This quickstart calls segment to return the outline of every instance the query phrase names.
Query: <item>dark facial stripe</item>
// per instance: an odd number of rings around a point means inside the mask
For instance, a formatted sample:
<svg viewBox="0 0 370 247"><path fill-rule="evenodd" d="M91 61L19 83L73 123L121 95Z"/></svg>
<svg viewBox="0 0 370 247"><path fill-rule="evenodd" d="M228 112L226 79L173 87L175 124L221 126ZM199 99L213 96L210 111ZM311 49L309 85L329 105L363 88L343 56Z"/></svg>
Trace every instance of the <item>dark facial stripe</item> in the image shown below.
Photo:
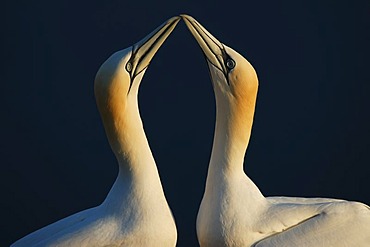
<svg viewBox="0 0 370 247"><path fill-rule="evenodd" d="M207 61L208 61L212 64L223 73L225 77L228 84L229 85L230 85L227 74L229 70L226 68L225 63L227 59L230 56L228 56L222 43L220 44L222 45L221 47L215 42L213 38L209 36L206 32L203 32L209 39L213 41L216 46L219 47L223 61L221 61L218 55L213 52L213 51L205 39L195 27L195 29L196 31L202 39L207 46L209 50L213 53L217 60L220 64L222 67L221 69L216 65L209 60L204 51L203 53ZM196 24L201 31L202 29L197 22L194 22L195 26ZM191 22L192 24L194 23L192 22Z"/></svg>
<svg viewBox="0 0 370 247"><path fill-rule="evenodd" d="M147 68L148 66L145 67L141 70L137 72L137 68L138 66L141 62L147 55L158 42L167 32L175 23L170 23L172 24L168 25L158 38L153 42L150 46L139 59L136 64L135 69L132 70L130 74L130 78L131 78L130 82L130 86L128 92L130 92L132 85L133 82L136 76L136 75L140 74L143 70ZM128 62L132 62L130 63L133 64L133 59L136 55L138 50L140 50L141 47L135 47L135 45L134 45L131 57Z"/></svg>

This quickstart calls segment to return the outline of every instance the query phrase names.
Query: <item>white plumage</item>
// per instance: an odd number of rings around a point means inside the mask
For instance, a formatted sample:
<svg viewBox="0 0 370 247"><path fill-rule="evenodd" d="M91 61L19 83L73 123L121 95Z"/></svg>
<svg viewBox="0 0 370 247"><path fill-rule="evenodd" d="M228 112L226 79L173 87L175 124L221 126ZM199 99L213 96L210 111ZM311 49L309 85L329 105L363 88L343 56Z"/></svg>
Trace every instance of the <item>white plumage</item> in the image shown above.
<svg viewBox="0 0 370 247"><path fill-rule="evenodd" d="M98 206L78 213L56 222L28 235L14 243L12 247L71 246L81 247L106 246L139 246L172 247L176 246L177 234L175 223L165 197L155 163L145 135L140 116L137 99L140 82L150 61L165 40L172 31L180 19L178 16L170 19L142 40L133 46L115 53L100 67L95 79L95 96L109 142L119 164L119 174L104 202Z"/></svg>
<svg viewBox="0 0 370 247"><path fill-rule="evenodd" d="M181 15L204 52L209 67L216 100L216 125L212 153L209 166L205 190L197 218L197 235L201 247L230 247L253 246L260 247L264 246L335 247L348 246L361 247L370 246L370 208L365 204L334 199L274 197L265 198L254 183L243 171L243 164L245 152L249 141L253 120L258 84L257 76L251 64L242 56L216 39L192 17L185 15Z"/></svg>

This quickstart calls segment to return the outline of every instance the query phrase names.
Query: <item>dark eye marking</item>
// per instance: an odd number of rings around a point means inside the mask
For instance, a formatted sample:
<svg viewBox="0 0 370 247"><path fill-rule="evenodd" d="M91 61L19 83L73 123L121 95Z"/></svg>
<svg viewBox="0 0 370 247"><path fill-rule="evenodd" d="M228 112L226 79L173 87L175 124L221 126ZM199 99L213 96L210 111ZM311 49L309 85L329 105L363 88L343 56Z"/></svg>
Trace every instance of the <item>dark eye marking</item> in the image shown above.
<svg viewBox="0 0 370 247"><path fill-rule="evenodd" d="M221 51L222 53L222 57L224 66L223 68L225 76L227 77L227 74L236 66L236 62L226 53L226 50L224 46L223 45Z"/></svg>

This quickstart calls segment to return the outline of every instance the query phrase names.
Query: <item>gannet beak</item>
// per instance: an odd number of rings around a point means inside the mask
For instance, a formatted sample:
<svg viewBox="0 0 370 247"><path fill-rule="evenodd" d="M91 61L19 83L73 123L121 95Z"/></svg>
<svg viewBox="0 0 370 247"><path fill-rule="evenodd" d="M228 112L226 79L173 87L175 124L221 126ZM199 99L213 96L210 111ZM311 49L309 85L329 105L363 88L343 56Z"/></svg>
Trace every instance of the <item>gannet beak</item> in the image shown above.
<svg viewBox="0 0 370 247"><path fill-rule="evenodd" d="M211 34L200 24L192 17L188 15L182 14L181 16L185 22L188 28L197 41L201 48L208 62L212 64L226 74L227 70L225 64L226 58L227 60L227 55L224 48L224 45L219 41Z"/></svg>
<svg viewBox="0 0 370 247"><path fill-rule="evenodd" d="M168 20L144 38L135 44L132 48L132 54L130 59L126 66L127 71L129 72L132 79L141 72L148 67L149 63L166 39L171 33L179 21L181 17L173 17Z"/></svg>

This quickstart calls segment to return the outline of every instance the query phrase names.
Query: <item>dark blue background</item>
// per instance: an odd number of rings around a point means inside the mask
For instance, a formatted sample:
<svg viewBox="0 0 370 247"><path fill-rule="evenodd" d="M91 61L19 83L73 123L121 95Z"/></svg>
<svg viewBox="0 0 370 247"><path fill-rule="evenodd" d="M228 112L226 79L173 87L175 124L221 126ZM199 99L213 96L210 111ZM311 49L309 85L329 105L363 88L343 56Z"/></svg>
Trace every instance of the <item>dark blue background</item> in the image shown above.
<svg viewBox="0 0 370 247"><path fill-rule="evenodd" d="M100 65L111 53L134 44L171 16L183 13L191 14L222 42L243 54L254 66L259 76L260 84L253 133L245 161L245 170L265 195L313 196L342 198L370 203L370 109L370 1L318 1L202 1L88 1L38 1L6 1L1 4L1 88L0 92L1 122L0 186L1 198L0 245L4 246L43 226L81 210L98 205L105 197L117 174L117 165L107 141L93 95L93 79ZM141 111L145 129L158 166L167 198L175 217L178 229L178 246L196 246L195 219L203 191L211 148L215 117L215 103L206 65L200 49L183 23L181 22L154 58L144 78L139 95Z"/></svg>

